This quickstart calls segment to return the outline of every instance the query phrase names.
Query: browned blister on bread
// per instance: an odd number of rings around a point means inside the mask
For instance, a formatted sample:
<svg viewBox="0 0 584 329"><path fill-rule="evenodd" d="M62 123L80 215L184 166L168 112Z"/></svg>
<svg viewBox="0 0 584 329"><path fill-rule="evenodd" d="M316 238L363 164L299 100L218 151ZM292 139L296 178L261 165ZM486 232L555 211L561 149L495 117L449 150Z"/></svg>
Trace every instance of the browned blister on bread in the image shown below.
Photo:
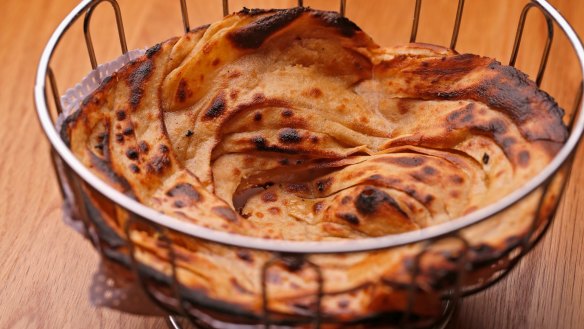
<svg viewBox="0 0 584 329"><path fill-rule="evenodd" d="M338 241L396 234L444 223L490 205L523 185L549 163L568 136L559 106L522 73L489 58L455 52L435 45L415 44L382 48L349 20L334 13L296 7L288 10L245 10L155 46L105 80L64 125L63 135L78 158L104 181L133 198L168 215L212 229L261 238L306 241ZM312 256L311 261L320 266L325 281L322 310L326 316L356 319L382 312L403 312L408 306L408 287L415 284L419 297L413 308L417 316L434 315L439 310L441 290L450 288L464 245L455 239L435 245L420 260L419 274L412 283L410 275L414 257L422 248L419 244L370 253ZM177 275L182 284L206 301L258 316L262 309L261 268L271 255L263 252L245 251L172 234L176 247ZM540 195L540 190L505 212L460 233L470 242L468 257L474 267L466 282L494 272L503 265L492 262L518 245L529 231ZM306 315L315 309L316 277L310 266L273 266L267 275L271 311L288 315ZM152 231L133 231L131 239L140 246L137 258L152 269L170 276L169 253L157 243L158 236ZM125 217L101 207L100 197L94 198L105 222L122 237ZM541 218L549 215L558 194L550 194L541 211Z"/></svg>

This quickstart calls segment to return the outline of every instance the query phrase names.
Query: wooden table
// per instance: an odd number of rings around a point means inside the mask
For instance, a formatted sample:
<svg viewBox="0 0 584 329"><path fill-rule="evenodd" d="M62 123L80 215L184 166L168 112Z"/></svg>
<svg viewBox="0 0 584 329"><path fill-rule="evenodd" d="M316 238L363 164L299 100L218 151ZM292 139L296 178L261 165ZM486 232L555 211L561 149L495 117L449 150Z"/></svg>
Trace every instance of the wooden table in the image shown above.
<svg viewBox="0 0 584 329"><path fill-rule="evenodd" d="M33 79L40 53L53 30L78 1L72 0L37 0L33 1L0 1L0 129L0 143L3 156L0 161L0 328L165 328L162 319L135 316L93 307L88 300L88 287L98 262L97 254L84 239L61 221L61 201L49 161L47 143L37 121L32 98ZM579 188L584 182L583 155L579 152L571 179L554 224L540 245L520 263L507 279L487 291L466 299L451 323L450 328L584 328L584 222L580 217L584 212L584 195ZM501 59L508 58L522 1L467 0L459 46L460 51L470 50ZM130 48L144 47L181 32L178 1L151 1L150 7L141 7L138 1L120 0ZM348 1L348 14L383 45L407 41L410 20L396 20L395 12L412 13L413 0L387 0L388 5L380 9L380 1ZM551 55L547 78L542 86L555 96L564 107L572 106L573 99L567 87L578 83L580 76L574 69L574 56L569 54L565 38L557 37ZM83 43L80 25L72 29L71 36L64 40L53 63L62 92L89 72L89 63ZM448 44L455 5L450 0L431 0L424 4L418 40ZM117 56L120 47L114 42L107 42L115 38L110 9L104 5L98 9L92 26L99 61ZM544 40L540 35L545 33L544 21L534 13L528 21L523 49L519 57L520 66L533 76ZM220 1L200 1L190 0L191 26L218 19L221 14ZM559 8L580 34L584 35L584 3L579 0L553 0L553 4ZM336 9L335 1L304 1L307 6ZM275 0L262 2L264 7L291 5L292 1ZM230 1L233 10L241 7L241 2ZM170 11L175 14L161 17L160 12ZM491 33L490 26L502 27ZM248 2L249 7L257 6L257 2Z"/></svg>

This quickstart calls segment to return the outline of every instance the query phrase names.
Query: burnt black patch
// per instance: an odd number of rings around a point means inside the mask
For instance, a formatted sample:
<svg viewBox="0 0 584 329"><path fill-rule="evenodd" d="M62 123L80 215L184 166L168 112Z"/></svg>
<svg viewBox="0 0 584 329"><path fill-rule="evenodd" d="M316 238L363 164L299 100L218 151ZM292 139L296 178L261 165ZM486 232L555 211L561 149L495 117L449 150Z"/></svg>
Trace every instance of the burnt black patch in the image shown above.
<svg viewBox="0 0 584 329"><path fill-rule="evenodd" d="M368 179L371 181L373 181L382 180L383 178L382 176L378 174L373 174L375 175L371 175Z"/></svg>
<svg viewBox="0 0 584 329"><path fill-rule="evenodd" d="M218 117L222 115L224 112L226 108L225 100L223 94L218 94L213 100L211 104L208 109L207 109L203 118L203 120L210 120Z"/></svg>
<svg viewBox="0 0 584 329"><path fill-rule="evenodd" d="M500 135L506 133L507 129L505 122L499 119L494 119L485 124L479 124L472 128L476 129L478 131L491 134L494 135Z"/></svg>
<svg viewBox="0 0 584 329"><path fill-rule="evenodd" d="M313 11L312 15L319 18L327 25L338 29L341 34L347 37L352 37L356 32L361 30L357 25L345 17L341 16L338 12L330 11Z"/></svg>
<svg viewBox="0 0 584 329"><path fill-rule="evenodd" d="M413 157L407 157L391 158L391 162L403 167L416 167L422 165L425 161L425 159L421 157L411 156Z"/></svg>
<svg viewBox="0 0 584 329"><path fill-rule="evenodd" d="M298 153L298 151L293 149L286 149L278 147L279 146L268 145L267 142L264 137L260 136L254 136L256 137L251 138L251 143L254 144L255 148L259 151L274 152L281 153L294 154ZM297 164L299 164L298 161Z"/></svg>
<svg viewBox="0 0 584 329"><path fill-rule="evenodd" d="M187 132L185 134L186 137L190 137L194 134L193 131L189 130L187 130Z"/></svg>
<svg viewBox="0 0 584 329"><path fill-rule="evenodd" d="M162 46L162 44L160 43L157 44L147 50L146 53L147 58L151 58L157 53L161 50Z"/></svg>
<svg viewBox="0 0 584 329"><path fill-rule="evenodd" d="M237 216L236 214L231 208L223 206L217 206L212 208L212 210L214 213L230 222L237 222Z"/></svg>
<svg viewBox="0 0 584 329"><path fill-rule="evenodd" d="M337 213L336 216L341 219L353 225L359 225L360 223L359 218L355 215L351 213Z"/></svg>
<svg viewBox="0 0 584 329"><path fill-rule="evenodd" d="M106 85L111 81L112 81L113 77L112 75L105 77L102 81L100 85L100 87L104 87Z"/></svg>
<svg viewBox="0 0 584 329"><path fill-rule="evenodd" d="M369 215L375 213L381 205L385 203L389 205L393 208L397 210L403 217L408 217L406 213L402 210L398 203L389 195L383 191L380 190L373 187L366 187L358 196L355 201L355 206L358 212L365 215Z"/></svg>
<svg viewBox="0 0 584 329"><path fill-rule="evenodd" d="M286 189L288 192L295 193L305 193L309 192L309 188L307 184L303 183L290 183L286 185Z"/></svg>
<svg viewBox="0 0 584 329"><path fill-rule="evenodd" d="M124 129L122 133L124 134L122 135L128 136L132 135L134 132L133 128L132 127L128 127Z"/></svg>
<svg viewBox="0 0 584 329"><path fill-rule="evenodd" d="M93 147L97 150L97 152L103 156L105 161L110 161L109 146L110 145L109 138L109 132L110 128L109 126L109 122L105 122L104 127L105 131L101 132L97 134L96 139L97 144Z"/></svg>
<svg viewBox="0 0 584 329"><path fill-rule="evenodd" d="M427 65L423 65L413 70L413 73L419 75L423 78L437 78L444 79L447 81L455 81L460 79L474 69L480 60L480 57L476 55L466 54L451 56L445 61L433 59L423 62ZM448 99L458 97L450 92L439 92L437 96L440 98Z"/></svg>
<svg viewBox="0 0 584 329"><path fill-rule="evenodd" d="M246 250L240 249L236 251L236 253L237 257L244 261L248 263L253 263L253 258L252 254L248 251Z"/></svg>
<svg viewBox="0 0 584 329"><path fill-rule="evenodd" d="M449 180L453 183L457 185L459 185L463 183L464 182L464 178L458 175L451 175L450 177L449 175Z"/></svg>
<svg viewBox="0 0 584 329"><path fill-rule="evenodd" d="M292 272L296 272L300 270L304 265L306 260L302 257L295 256L291 255L284 255L280 257L281 262L285 265L288 270Z"/></svg>
<svg viewBox="0 0 584 329"><path fill-rule="evenodd" d="M116 112L116 116L117 120L121 121L125 120L127 116L125 111L123 110L119 110L117 111Z"/></svg>
<svg viewBox="0 0 584 329"><path fill-rule="evenodd" d="M320 180L316 182L317 189L319 192L323 192L331 186L333 180L330 176L329 178L323 179Z"/></svg>
<svg viewBox="0 0 584 329"><path fill-rule="evenodd" d="M255 8L251 8L243 7L243 8L238 14L242 15L253 16L251 17L263 14L270 13L278 11L278 9L267 9Z"/></svg>
<svg viewBox="0 0 584 329"><path fill-rule="evenodd" d="M488 154L486 153L485 152L482 158L482 160L483 164L487 165L489 162L490 158Z"/></svg>
<svg viewBox="0 0 584 329"><path fill-rule="evenodd" d="M127 180L123 177L117 174L112 168L110 164L106 161L100 158L92 152L89 152L90 160L92 167L104 175L112 182L119 185L124 193L130 196L134 197L134 194Z"/></svg>
<svg viewBox="0 0 584 329"><path fill-rule="evenodd" d="M536 85L523 73L512 67L502 65L498 62L489 58L466 54L462 55L449 56L441 59L432 59L425 61L430 64L426 66L419 65L407 75L422 77L420 84L416 84L416 91L424 96L444 99L473 100L483 103L492 109L499 111L512 119L521 128L523 136L530 140L545 139L563 142L567 136L567 131L562 121L563 112L552 98L546 93L538 89ZM459 81L473 71L484 72L483 77L477 82L458 88L452 82ZM536 118L548 124L537 130L533 130L523 126L525 122ZM467 117L469 123L472 117Z"/></svg>
<svg viewBox="0 0 584 329"><path fill-rule="evenodd" d="M313 211L316 213L320 212L324 207L324 206L323 202L316 202L313 206Z"/></svg>
<svg viewBox="0 0 584 329"><path fill-rule="evenodd" d="M135 164L133 164L133 163L129 165L129 167L130 171L136 174L140 172L140 168Z"/></svg>
<svg viewBox="0 0 584 329"><path fill-rule="evenodd" d="M125 153L128 158L132 160L137 160L139 155L137 149L133 147L130 147Z"/></svg>
<svg viewBox="0 0 584 329"><path fill-rule="evenodd" d="M290 109L285 109L287 110L283 110L281 114L283 118L288 118L293 116L293 111Z"/></svg>
<svg viewBox="0 0 584 329"><path fill-rule="evenodd" d="M259 19L228 34L228 36L235 46L240 48L249 49L259 48L267 38L279 30L285 27L299 17L306 9L302 7L288 9L275 11L274 10L273 14Z"/></svg>
<svg viewBox="0 0 584 329"><path fill-rule="evenodd" d="M271 192L264 192L261 197L262 201L267 202L273 202L277 201L277 196L275 193Z"/></svg>
<svg viewBox="0 0 584 329"><path fill-rule="evenodd" d="M183 79L182 78L179 82L177 89L176 96L177 101L181 103L185 102L187 98L192 96L192 92L188 86L187 80Z"/></svg>
<svg viewBox="0 0 584 329"><path fill-rule="evenodd" d="M347 308L350 304L350 301L348 300L339 300L337 304L339 308L343 309Z"/></svg>
<svg viewBox="0 0 584 329"><path fill-rule="evenodd" d="M164 170L170 166L171 162L169 157L165 154L159 154L155 156L146 164L147 171L151 173L157 174L161 174Z"/></svg>
<svg viewBox="0 0 584 329"><path fill-rule="evenodd" d="M422 201L424 203L422 204L429 205L435 200L435 197L432 195L429 194L425 196L424 197Z"/></svg>
<svg viewBox="0 0 584 329"><path fill-rule="evenodd" d="M98 134L97 137L98 142L103 142L108 136L107 132L102 132Z"/></svg>
<svg viewBox="0 0 584 329"><path fill-rule="evenodd" d="M257 136L252 138L252 142L258 150L265 150L267 146L265 138L264 138L261 136Z"/></svg>
<svg viewBox="0 0 584 329"><path fill-rule="evenodd" d="M199 202L201 199L201 195L191 184L187 183L179 183L167 191L166 194L167 196L172 197L180 198L183 202L187 201L189 205L195 202Z"/></svg>
<svg viewBox="0 0 584 329"><path fill-rule="evenodd" d="M128 78L128 82L130 87L130 104L134 109L138 106L144 94L144 85L145 83L152 73L153 67L152 61L146 60L141 63L136 69L132 71Z"/></svg>
<svg viewBox="0 0 584 329"><path fill-rule="evenodd" d="M463 125L460 126L464 126L464 124L468 124L472 122L475 118L475 105L474 103L470 103L463 108L452 112L446 118L449 123L454 123L456 122Z"/></svg>
<svg viewBox="0 0 584 329"><path fill-rule="evenodd" d="M232 89L234 90L231 90L229 95L232 100L236 100L238 96L239 92L237 89Z"/></svg>
<svg viewBox="0 0 584 329"><path fill-rule="evenodd" d="M474 119L474 115L472 113L468 113L470 114L466 114L463 118L462 116L461 122L464 123L469 123L473 121Z"/></svg>
<svg viewBox="0 0 584 329"><path fill-rule="evenodd" d="M204 24L190 30L187 35L189 34L193 34L193 36L196 32L200 32L205 30L211 25L209 24Z"/></svg>
<svg viewBox="0 0 584 329"><path fill-rule="evenodd" d="M422 170L423 170L424 174L431 176L437 173L437 171L434 167L428 166L424 166Z"/></svg>
<svg viewBox="0 0 584 329"><path fill-rule="evenodd" d="M93 99L93 95L90 95L86 97L82 100L82 103L81 101L82 106L86 106L91 103Z"/></svg>
<svg viewBox="0 0 584 329"><path fill-rule="evenodd" d="M262 119L262 113L260 112L256 112L253 117L253 120L257 122L261 121Z"/></svg>
<svg viewBox="0 0 584 329"><path fill-rule="evenodd" d="M120 133L116 133L114 137L117 142L122 143L124 140L124 138L122 134Z"/></svg>
<svg viewBox="0 0 584 329"><path fill-rule="evenodd" d="M512 137L505 137L507 138L503 138L500 142L500 145L505 149L503 150L508 151L508 147L509 148L515 144L516 144L516 139Z"/></svg>
<svg viewBox="0 0 584 329"><path fill-rule="evenodd" d="M138 144L138 146L140 150L140 152L144 153L148 153L149 149L149 146L147 142L145 141L140 141Z"/></svg>
<svg viewBox="0 0 584 329"><path fill-rule="evenodd" d="M279 138L280 142L287 144L293 144L301 142L302 138L299 134L297 130L292 128L285 128L281 130L279 134Z"/></svg>
<svg viewBox="0 0 584 329"><path fill-rule="evenodd" d="M525 167L529 164L530 156L529 152L525 150L522 151L518 153L518 164L523 167Z"/></svg>
<svg viewBox="0 0 584 329"><path fill-rule="evenodd" d="M323 94L322 90L319 90L321 89L314 87L316 88L311 88L308 90L306 92L307 95L312 97L315 98L320 98Z"/></svg>

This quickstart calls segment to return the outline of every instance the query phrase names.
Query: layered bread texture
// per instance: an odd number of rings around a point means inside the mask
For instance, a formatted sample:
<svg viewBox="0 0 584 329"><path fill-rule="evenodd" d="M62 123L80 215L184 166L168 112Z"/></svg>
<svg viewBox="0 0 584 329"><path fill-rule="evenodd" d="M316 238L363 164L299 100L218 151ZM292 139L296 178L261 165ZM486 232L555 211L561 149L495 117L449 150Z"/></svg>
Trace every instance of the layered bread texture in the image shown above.
<svg viewBox="0 0 584 329"><path fill-rule="evenodd" d="M568 136L558 104L522 73L493 59L426 44L380 47L354 23L336 13L302 8L279 10L245 10L156 45L105 80L66 121L61 132L74 154L102 180L134 199L165 214L215 230L254 237L300 241L342 241L402 233L444 223L487 206L524 185L550 162ZM541 193L535 193L504 213L461 232L470 244L468 248L458 241L440 243L423 257L417 277L411 282L411 261L423 246L419 244L369 253L311 256L309 261L320 266L324 280L323 314L348 319L364 318L380 312L403 312L408 306L408 287L415 285L419 295L413 309L419 315L435 315L440 306L440 292L454 284L452 277L460 257L467 257L475 274L497 271L489 262L520 243L531 227ZM173 234L179 281L204 299L250 314L262 313L261 270L271 253L238 249ZM305 315L314 311L317 286L314 268L307 265L296 268L279 264L268 271L269 308L278 314ZM130 238L138 245L137 258L152 269L170 276L168 251L161 247L156 232L135 229L129 238L123 233L128 212L105 206L95 194L92 199L105 225L122 240ZM545 218L555 203L556 195L545 201L539 215ZM465 278L470 284L475 276Z"/></svg>

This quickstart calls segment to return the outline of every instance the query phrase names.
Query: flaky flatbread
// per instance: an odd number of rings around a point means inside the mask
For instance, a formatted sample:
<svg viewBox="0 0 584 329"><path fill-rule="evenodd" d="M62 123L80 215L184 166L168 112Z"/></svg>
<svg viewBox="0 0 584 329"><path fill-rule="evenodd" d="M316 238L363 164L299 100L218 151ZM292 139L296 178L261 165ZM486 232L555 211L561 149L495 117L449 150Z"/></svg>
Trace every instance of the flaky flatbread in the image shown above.
<svg viewBox="0 0 584 329"><path fill-rule="evenodd" d="M381 48L352 22L332 12L295 8L284 10L246 10L157 45L107 79L64 124L63 135L78 158L107 183L139 201L166 214L212 229L267 239L326 241L374 237L410 231L449 221L493 203L518 188L546 166L567 138L562 109L524 74L492 59L424 44ZM411 259L422 249L418 244L385 251L347 255L314 256L309 259L321 267L324 280L323 314L351 320L380 312L398 312L406 310ZM261 314L261 268L271 255L175 236L179 281L201 297L250 314ZM516 245L528 233L540 194L535 193L503 214L463 231L472 251L468 256L473 264L485 263ZM297 270L277 265L269 271L270 309L281 314L302 315L315 308L316 275L308 266ZM462 247L456 242L443 244L424 257L415 285L420 291L413 311L420 315L434 315L440 308L440 291L453 285L451 275ZM136 258L149 267L169 277L168 254L159 244L154 231L133 231L131 238L139 247ZM126 216L96 204L104 223L122 239ZM545 201L541 216L549 215L554 199Z"/></svg>

